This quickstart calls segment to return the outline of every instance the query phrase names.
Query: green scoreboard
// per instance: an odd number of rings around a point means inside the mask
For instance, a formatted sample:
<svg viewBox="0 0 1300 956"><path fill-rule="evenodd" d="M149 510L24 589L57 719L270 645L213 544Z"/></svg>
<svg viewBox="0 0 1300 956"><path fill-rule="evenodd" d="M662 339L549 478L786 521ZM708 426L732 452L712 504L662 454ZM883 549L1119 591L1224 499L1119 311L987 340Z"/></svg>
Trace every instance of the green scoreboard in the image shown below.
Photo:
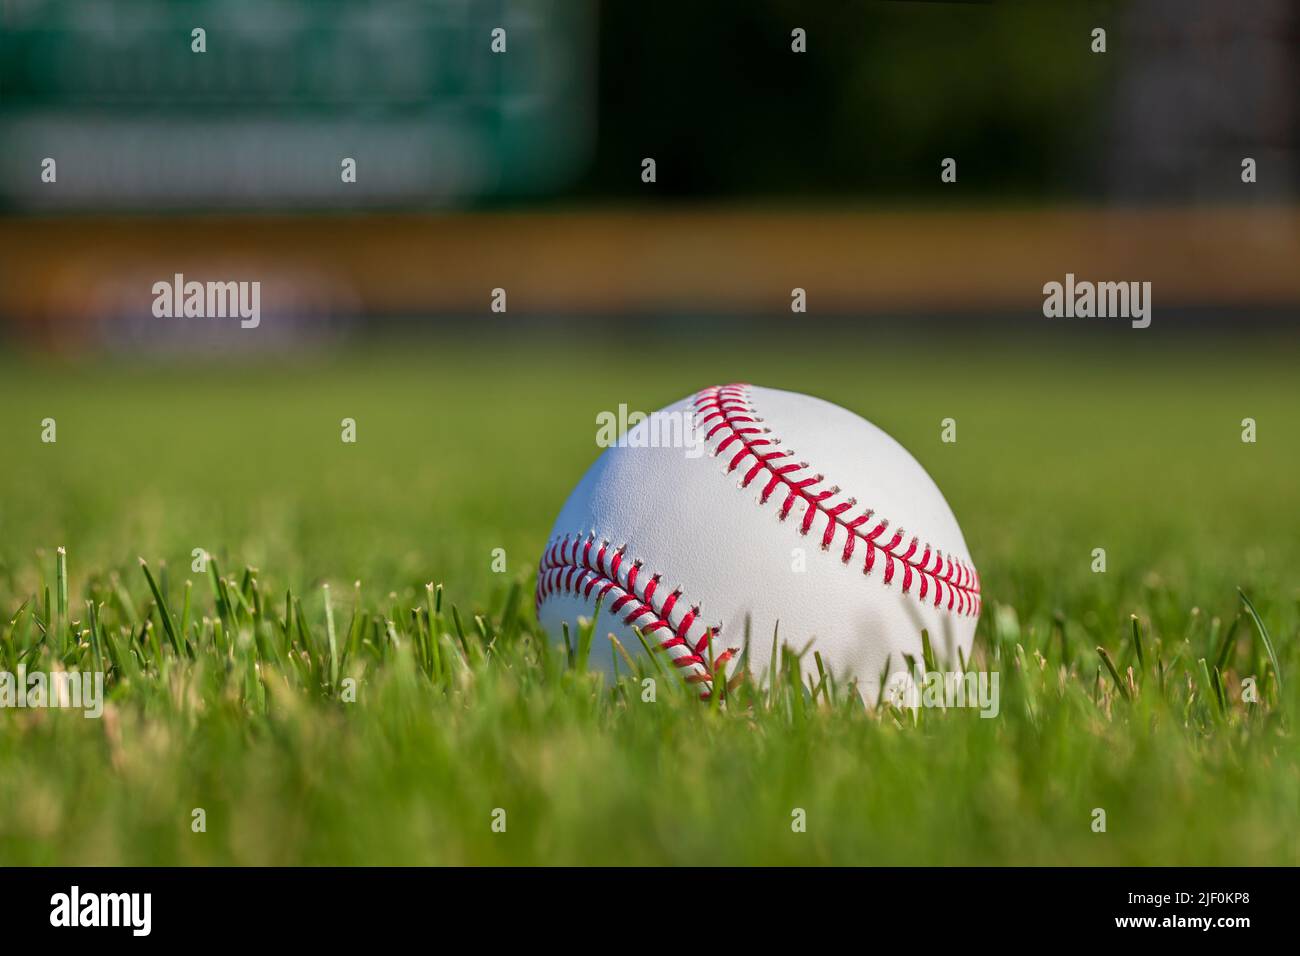
<svg viewBox="0 0 1300 956"><path fill-rule="evenodd" d="M0 204L12 209L306 208L446 206L555 192L581 171L594 135L594 7L578 0L0 0ZM355 162L356 182L344 182L348 159Z"/></svg>

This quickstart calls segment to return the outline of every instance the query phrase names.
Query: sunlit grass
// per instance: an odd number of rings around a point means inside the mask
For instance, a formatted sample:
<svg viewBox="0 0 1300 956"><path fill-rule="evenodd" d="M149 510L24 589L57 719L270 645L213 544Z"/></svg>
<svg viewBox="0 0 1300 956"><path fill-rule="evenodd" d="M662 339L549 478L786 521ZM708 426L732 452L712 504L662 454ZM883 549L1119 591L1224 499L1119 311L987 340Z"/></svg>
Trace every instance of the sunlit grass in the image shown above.
<svg viewBox="0 0 1300 956"><path fill-rule="evenodd" d="M468 348L241 368L2 367L0 403L0 670L104 670L109 704L98 721L68 710L0 710L0 863L1299 863L1300 756L1295 741L1300 525L1300 403L1282 360L1265 354L1136 356L1097 364L1078 354L973 351L936 359L908 350L835 355L763 343L721 356L685 354L651 379L625 372L617 352L505 350L487 359ZM649 410L706 384L734 378L820 393L874 419L910 447L943 488L961 522L988 594L970 667L999 673L1000 714L866 706L829 682L799 683L788 665L776 681L739 681L725 701L703 702L635 648L617 684L581 667L600 630L542 639L532 613L532 568L563 498L594 455L595 413L622 402ZM957 417L958 444L940 445L938 421ZM1258 418L1260 442L1241 443L1239 420ZM58 444L39 443L39 421L58 419ZM357 418L357 445L339 442L342 417ZM1107 549L1107 571L1092 571L1096 547ZM505 550L507 571L493 572L493 548ZM791 830L795 811L806 813L807 832ZM505 833L492 831L495 810L505 810ZM191 829L201 807L207 832Z"/></svg>

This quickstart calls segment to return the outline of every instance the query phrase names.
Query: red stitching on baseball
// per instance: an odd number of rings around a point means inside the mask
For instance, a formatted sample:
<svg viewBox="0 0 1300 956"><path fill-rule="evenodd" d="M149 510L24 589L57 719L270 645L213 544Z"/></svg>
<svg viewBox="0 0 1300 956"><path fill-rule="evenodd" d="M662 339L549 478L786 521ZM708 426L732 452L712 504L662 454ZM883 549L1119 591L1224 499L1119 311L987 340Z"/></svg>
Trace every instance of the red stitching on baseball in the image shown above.
<svg viewBox="0 0 1300 956"><path fill-rule="evenodd" d="M643 635L667 653L675 666L687 671L685 681L705 685L700 699L708 699L712 690L713 674L734 655L736 649L726 649L709 663L709 653L720 626L706 627L701 623L699 606L689 606L676 625L671 624L672 612L683 596L679 588L656 600L661 580L660 574L648 574L640 562L627 560L624 550L611 548L608 542L600 542L593 558L592 551L598 540L591 534L565 535L552 540L543 554L538 573L536 604L539 609L546 599L557 593L575 594L594 604L596 598L613 596L603 606L627 625L639 627ZM703 629L697 640L691 640L691 628ZM626 568L624 579L619 578L620 568Z"/></svg>
<svg viewBox="0 0 1300 956"><path fill-rule="evenodd" d="M806 462L788 461L795 453L780 447L780 440L772 438L749 400L749 385L737 383L705 389L697 394L694 406L708 442L718 436L715 458L732 449L726 470L733 473L750 457L754 463L744 474L740 487L747 488L763 472L769 474L758 501L765 505L780 485L786 490L777 516L784 522L799 499L807 506L798 530L803 536L809 533L818 514L827 517L820 547L828 551L839 528L846 531L846 539L841 555L842 563L849 564L859 538L866 546L862 572L869 575L875 566L877 551L884 555L883 583L890 586L901 566L903 593L910 593L914 583L919 581L918 600L926 600L931 591L933 606L940 607L947 589L946 610L969 616L978 616L982 602L978 575L973 566L920 542L915 534L908 539L902 528L895 528L889 541L881 542L891 523L881 517L870 531L859 530L876 515L870 508L849 521L843 515L857 505L854 497L830 507L828 500L841 493L839 486L816 490L826 480L820 473L801 479L796 474L810 469Z"/></svg>

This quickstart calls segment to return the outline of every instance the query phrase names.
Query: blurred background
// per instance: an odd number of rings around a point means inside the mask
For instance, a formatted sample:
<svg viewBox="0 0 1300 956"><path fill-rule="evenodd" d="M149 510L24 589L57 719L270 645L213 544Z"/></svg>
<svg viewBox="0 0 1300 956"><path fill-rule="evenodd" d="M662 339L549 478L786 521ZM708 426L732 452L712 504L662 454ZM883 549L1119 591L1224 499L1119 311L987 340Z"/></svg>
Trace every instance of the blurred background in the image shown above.
<svg viewBox="0 0 1300 956"><path fill-rule="evenodd" d="M194 546L304 580L363 577L420 585L436 574L475 593L502 587L484 555L506 546L512 573L527 574L566 493L595 456L594 415L620 405L651 410L717 381L746 380L815 393L866 415L900 439L945 488L991 591L1033 615L1096 596L1085 565L1073 598L1059 571L1104 538L1130 563L1113 607L1122 623L1151 573L1201 577L1202 591L1232 604L1243 561L1279 574L1296 563L1293 474L1300 454L1300 398L1294 380L1300 298L1300 6L1280 0L1077 3L752 2L627 4L555 0L0 0L0 446L13 463L0 474L0 583L23 595L36 553L63 543L87 566L133 568L137 553L188 564ZM1152 282L1153 323L1043 317L1043 284L1080 279ZM152 286L181 273L189 280L261 282L261 321L155 318ZM938 421L960 420L958 444L940 444ZM37 444L46 417L58 420L59 444ZM343 417L359 421L356 446L338 441ZM1240 442L1245 417L1259 420L1259 445ZM791 313L793 288L806 289L808 312ZM1256 162L1257 182L1242 182L1244 158ZM492 311L493 289L506 290L506 312ZM939 177L947 157L956 160L956 182Z"/></svg>
<svg viewBox="0 0 1300 956"><path fill-rule="evenodd" d="M540 316L550 329L631 314L700 329L769 317L790 322L790 289L806 288L811 319L972 318L1042 330L1042 283L1065 277L1152 281L1158 314L1192 324L1207 311L1287 325L1300 298L1300 224L1294 201L1300 174L1300 9L1285 0L1165 0L1056 4L722 2L637 5L561 0L1 0L0 14L0 327L11 345L42 350L261 350L400 329L489 331ZM160 322L150 314L152 282L180 272L193 279L261 280L263 324L255 335L228 323ZM508 313L489 313L491 289L507 290ZM940 182L940 160L957 160L957 182ZM190 52L193 28L206 30L206 53ZM808 53L792 52L792 30L805 30ZM1241 182L1245 157L1258 164L1257 182ZM356 160L356 183L341 182L343 160ZM656 160L656 182L642 182L643 159ZM57 182L42 181L44 159L57 161ZM493 29L505 29L506 52L492 52ZM1094 52L1095 28L1105 29L1105 53Z"/></svg>

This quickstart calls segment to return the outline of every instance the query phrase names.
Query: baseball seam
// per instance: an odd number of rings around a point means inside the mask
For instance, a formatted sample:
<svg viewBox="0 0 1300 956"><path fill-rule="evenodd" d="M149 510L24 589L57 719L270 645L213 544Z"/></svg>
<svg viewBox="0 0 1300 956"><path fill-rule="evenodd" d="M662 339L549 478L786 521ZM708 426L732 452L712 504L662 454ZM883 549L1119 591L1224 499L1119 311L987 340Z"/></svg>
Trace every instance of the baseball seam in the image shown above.
<svg viewBox="0 0 1300 956"><path fill-rule="evenodd" d="M970 564L941 551L899 527L889 533L890 522L868 507L852 519L848 515L858 506L855 497L843 497L838 485L831 485L806 462L802 462L772 434L750 400L749 385L738 383L704 389L695 396L694 408L707 443L717 441L712 453L715 458L734 448L724 472L731 474L752 459L739 484L746 489L761 475L767 478L757 503L765 506L779 489L785 490L777 517L784 522L798 502L806 507L799 526L800 535L808 535L818 515L826 518L820 544L823 551L829 551L841 531L845 532L840 561L848 566L860 544L865 547L862 573L868 576L883 557L883 585L890 586L902 567L901 591L908 595L919 581L918 600L932 599L933 606L961 615L978 616L982 602L978 574Z"/></svg>
<svg viewBox="0 0 1300 956"><path fill-rule="evenodd" d="M628 557L625 545L616 547L588 532L554 538L544 553L539 568L536 595L537 608L553 594L568 593L592 603L605 598L604 609L630 627L637 626L648 641L667 653L675 666L684 671L686 682L703 684L702 699L710 696L714 672L735 654L735 649L727 649L710 661L714 640L722 627L704 625L699 607L684 600L682 590L663 585L663 575L647 570L642 561Z"/></svg>

